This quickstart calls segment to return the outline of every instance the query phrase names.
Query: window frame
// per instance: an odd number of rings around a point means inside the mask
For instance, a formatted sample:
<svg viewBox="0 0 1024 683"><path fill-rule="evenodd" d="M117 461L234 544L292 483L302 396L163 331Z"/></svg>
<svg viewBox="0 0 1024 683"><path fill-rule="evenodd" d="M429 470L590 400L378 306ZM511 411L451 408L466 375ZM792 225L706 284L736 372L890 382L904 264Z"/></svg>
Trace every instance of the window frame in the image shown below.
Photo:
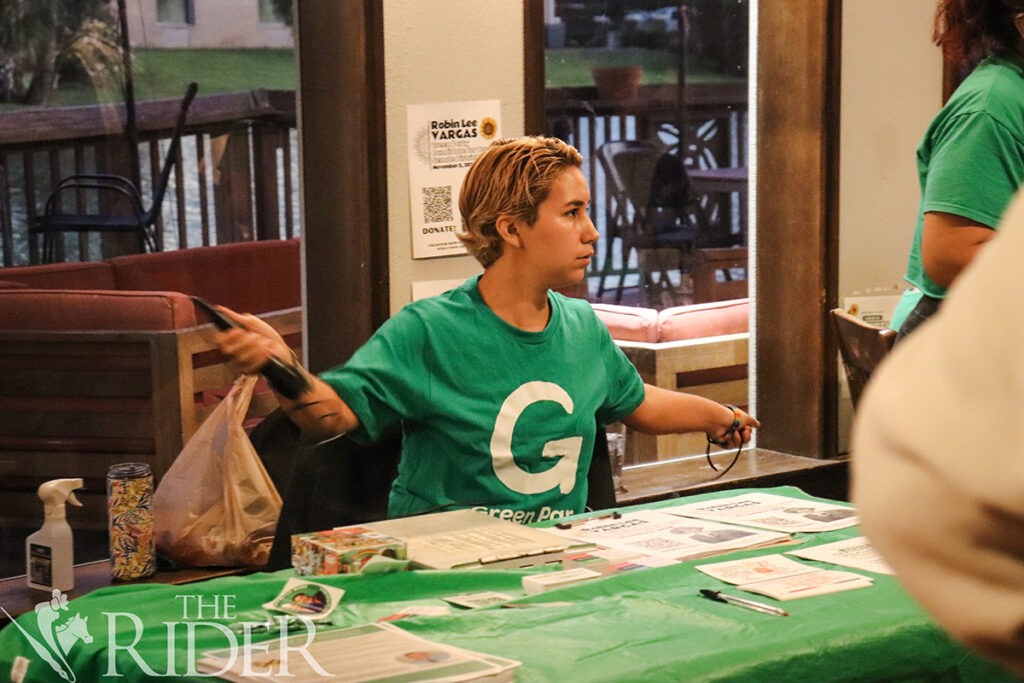
<svg viewBox="0 0 1024 683"><path fill-rule="evenodd" d="M841 0L808 3L804 0L760 0L757 9L757 104L757 164L752 179L757 197L771 197L771 201L756 201L755 224L762 227L754 253L756 279L753 294L755 314L751 369L757 415L768 428L758 435L758 448L812 458L836 458L838 447L838 377L835 368L836 340L827 318L828 310L836 305L838 288L838 155ZM525 123L527 135L544 133L544 0L524 0Z"/></svg>
<svg viewBox="0 0 1024 683"><path fill-rule="evenodd" d="M160 0L156 0L155 11L156 9L156 21L160 24L168 26L195 26L195 11L194 0L178 0L181 4L184 11L184 21L171 21L160 19L160 8L161 4Z"/></svg>

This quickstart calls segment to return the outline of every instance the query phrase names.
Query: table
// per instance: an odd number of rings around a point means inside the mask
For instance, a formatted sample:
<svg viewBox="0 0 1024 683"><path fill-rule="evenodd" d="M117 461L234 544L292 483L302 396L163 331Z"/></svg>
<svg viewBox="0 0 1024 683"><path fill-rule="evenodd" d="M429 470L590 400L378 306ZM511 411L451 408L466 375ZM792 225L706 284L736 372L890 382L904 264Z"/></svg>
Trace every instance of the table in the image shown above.
<svg viewBox="0 0 1024 683"><path fill-rule="evenodd" d="M0 605L12 616L17 616L32 610L40 600L50 600L51 592L28 588L25 574L0 580ZM211 567L202 568L190 567L182 567L177 569L157 572L154 576L133 581L130 584L158 583L175 585L202 581L223 576L247 573L249 569L228 567L223 568ZM68 593L69 600L80 597L100 588L129 584L116 582L112 579L109 560L103 560L75 565L75 589Z"/></svg>
<svg viewBox="0 0 1024 683"><path fill-rule="evenodd" d="M693 191L699 194L713 192L724 192L729 193L746 191L748 183L748 168L744 167L729 167L701 169L697 168L688 168L687 172L690 178Z"/></svg>
<svg viewBox="0 0 1024 683"><path fill-rule="evenodd" d="M521 576L544 570L462 571L419 571L371 576L355 575L316 578L347 591L334 617L340 626L371 622L396 613L409 604L444 605L439 596L483 590L501 591L525 602L569 601L573 606L458 611L446 616L419 616L394 622L418 636L522 661L514 679L522 683L549 681L883 681L908 680L1010 681L1015 679L956 645L921 612L891 576L874 575L874 587L787 602L788 617L775 617L699 598L698 588L725 586L695 570L690 562L608 577L522 599ZM75 644L69 657L80 680L97 680L108 670L111 632L117 641L114 661L122 680L148 680L132 656L137 656L157 674L168 672L167 651L172 650L177 674L187 670L186 622L193 621L196 651L226 647L225 634L209 623L226 624L228 604L234 618L256 619L256 607L277 595L291 571L222 578L179 586L131 585L98 590L69 603L69 612L86 618L93 640ZM24 681L55 680L48 666L40 661L17 628L0 630L0 673L8 671L16 654L34 659ZM686 500L719 498L755 490L811 499L794 487L716 491ZM794 538L806 544L818 544L858 535L854 528L816 534L796 534ZM36 628L34 614L25 614L17 623L31 633ZM781 551L776 548L729 554L729 559ZM641 506L650 509L682 502L676 499ZM200 599L208 612L200 617L193 612ZM177 680L201 680L179 674Z"/></svg>

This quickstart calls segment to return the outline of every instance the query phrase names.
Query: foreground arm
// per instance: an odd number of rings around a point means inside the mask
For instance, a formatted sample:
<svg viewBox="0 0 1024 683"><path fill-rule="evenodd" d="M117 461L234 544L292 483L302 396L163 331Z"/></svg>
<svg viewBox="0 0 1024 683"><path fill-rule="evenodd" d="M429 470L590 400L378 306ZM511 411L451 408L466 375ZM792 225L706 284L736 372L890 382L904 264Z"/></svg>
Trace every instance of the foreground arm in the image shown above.
<svg viewBox="0 0 1024 683"><path fill-rule="evenodd" d="M941 287L949 287L965 267L971 262L982 245L995 236L996 231L983 224L958 215L939 212L927 212L924 216L921 250L922 264L929 278Z"/></svg>
<svg viewBox="0 0 1024 683"><path fill-rule="evenodd" d="M294 400L275 394L283 409L307 437L318 441L340 435L357 427L359 423L358 419L348 406L329 385L299 366L286 343L277 331L264 321L253 315L237 313L222 307L217 307L243 327L217 332L215 338L222 352L232 360L243 373L254 374L273 356L284 362L300 368L310 385L310 389Z"/></svg>
<svg viewBox="0 0 1024 683"><path fill-rule="evenodd" d="M693 432L705 432L711 439L724 440L729 447L735 448L750 440L752 428L761 426L757 420L741 410L735 415L733 410L721 404L696 395L667 390L645 383L645 398L639 407L622 422L629 427L643 433L658 434ZM738 416L741 425L733 432L729 431Z"/></svg>
<svg viewBox="0 0 1024 683"><path fill-rule="evenodd" d="M1024 300L1020 296L1020 254L1024 246L1024 202L1018 199L1005 214L996 243L983 251L957 281L936 316L895 349L872 378L858 407L852 443L853 498L864 534L892 566L904 586L955 638L1024 675L1024 462L1021 445L1024 439ZM994 438L992 447L982 446L988 435Z"/></svg>

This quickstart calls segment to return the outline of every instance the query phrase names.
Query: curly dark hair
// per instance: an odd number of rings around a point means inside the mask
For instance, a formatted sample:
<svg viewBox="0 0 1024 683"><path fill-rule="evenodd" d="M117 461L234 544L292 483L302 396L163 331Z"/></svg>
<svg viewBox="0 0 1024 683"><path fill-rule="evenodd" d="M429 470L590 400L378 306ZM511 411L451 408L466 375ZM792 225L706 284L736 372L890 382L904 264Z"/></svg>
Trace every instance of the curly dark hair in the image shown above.
<svg viewBox="0 0 1024 683"><path fill-rule="evenodd" d="M1024 0L940 0L936 14L933 40L942 50L945 59L959 66L975 62L991 54L1021 55L1022 38L1015 25L1015 18L1024 12Z"/></svg>

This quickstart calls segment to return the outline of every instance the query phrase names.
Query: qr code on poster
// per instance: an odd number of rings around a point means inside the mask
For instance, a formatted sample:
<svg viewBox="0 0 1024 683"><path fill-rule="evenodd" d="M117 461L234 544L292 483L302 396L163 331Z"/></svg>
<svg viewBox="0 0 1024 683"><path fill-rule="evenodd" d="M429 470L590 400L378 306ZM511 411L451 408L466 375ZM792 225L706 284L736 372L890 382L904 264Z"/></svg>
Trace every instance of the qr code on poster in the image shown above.
<svg viewBox="0 0 1024 683"><path fill-rule="evenodd" d="M423 219L425 223L445 222L454 220L452 209L452 186L447 186L423 187Z"/></svg>

